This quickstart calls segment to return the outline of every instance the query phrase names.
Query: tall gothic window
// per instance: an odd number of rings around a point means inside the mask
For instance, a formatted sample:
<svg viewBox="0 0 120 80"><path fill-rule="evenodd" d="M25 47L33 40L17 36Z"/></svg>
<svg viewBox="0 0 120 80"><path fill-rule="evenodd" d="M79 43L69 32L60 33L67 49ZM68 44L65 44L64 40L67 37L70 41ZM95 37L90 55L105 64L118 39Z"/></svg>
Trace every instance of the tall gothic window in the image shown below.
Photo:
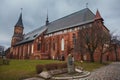
<svg viewBox="0 0 120 80"><path fill-rule="evenodd" d="M46 42L46 46L45 47L47 52L48 48L48 44Z"/></svg>
<svg viewBox="0 0 120 80"><path fill-rule="evenodd" d="M49 43L46 43L46 47L45 45L46 48L46 51L49 50Z"/></svg>
<svg viewBox="0 0 120 80"><path fill-rule="evenodd" d="M75 48L76 42L76 35L74 33L72 37L73 39L73 44Z"/></svg>
<svg viewBox="0 0 120 80"><path fill-rule="evenodd" d="M38 51L41 50L41 43L38 43L37 48Z"/></svg>
<svg viewBox="0 0 120 80"><path fill-rule="evenodd" d="M55 50L55 42L53 42L53 50Z"/></svg>
<svg viewBox="0 0 120 80"><path fill-rule="evenodd" d="M64 38L62 38L61 43L61 50L64 51Z"/></svg>

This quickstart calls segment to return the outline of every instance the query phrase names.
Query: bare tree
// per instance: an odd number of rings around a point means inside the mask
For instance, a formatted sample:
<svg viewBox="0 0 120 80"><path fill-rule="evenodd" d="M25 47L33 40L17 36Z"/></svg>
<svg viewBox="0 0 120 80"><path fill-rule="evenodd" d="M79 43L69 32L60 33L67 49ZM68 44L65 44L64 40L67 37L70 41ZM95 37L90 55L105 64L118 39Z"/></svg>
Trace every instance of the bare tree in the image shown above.
<svg viewBox="0 0 120 80"><path fill-rule="evenodd" d="M84 60L84 58L83 57L86 50L84 42L82 36L83 38L83 33L85 32L82 32L78 31L77 39L76 40L75 51L76 51L80 54L81 60L85 61Z"/></svg>
<svg viewBox="0 0 120 80"><path fill-rule="evenodd" d="M113 36L113 33L107 35L107 34L104 33L101 33L102 36L101 37L99 42L100 44L99 44L99 49L101 53L100 53L100 63L104 62L102 61L104 59L102 58L103 56L106 52L113 52L112 54L115 54L115 60L118 61L119 59L118 59L118 51L117 50L119 46L119 40L117 39L119 37L115 35L115 36ZM114 51L114 52L113 51Z"/></svg>
<svg viewBox="0 0 120 80"><path fill-rule="evenodd" d="M103 63L103 56L106 52L110 51L111 47L111 37L109 33L102 30L99 30L99 35L100 33L99 40L99 45L98 49L100 52L100 63Z"/></svg>
<svg viewBox="0 0 120 80"><path fill-rule="evenodd" d="M117 50L119 46L119 42L118 38L117 40L118 36L112 36L112 44L111 44L113 48L113 50L115 54L115 60L118 61L119 61L118 56L118 51Z"/></svg>
<svg viewBox="0 0 120 80"><path fill-rule="evenodd" d="M109 42L109 38L108 34L109 36L109 31L108 30L103 28L104 27L97 24L98 23L94 23L93 22L92 27L86 26L86 28L84 28L78 31L78 35L77 42L78 47L77 47L83 57L83 52L86 51L89 53L90 57L90 62L94 62L94 54L96 50L100 48L102 52L101 55L101 63L102 61L102 57L105 52L104 49L106 43Z"/></svg>
<svg viewBox="0 0 120 80"><path fill-rule="evenodd" d="M99 41L101 34L100 35L99 30L101 30L101 28L95 23L91 25L93 26L91 27L86 26L86 28L82 28L84 29L78 31L78 36L77 40L79 44L78 43L78 48L81 53L86 50L89 54L90 56L90 61L93 62L94 62L94 55L95 51L98 47L99 45Z"/></svg>

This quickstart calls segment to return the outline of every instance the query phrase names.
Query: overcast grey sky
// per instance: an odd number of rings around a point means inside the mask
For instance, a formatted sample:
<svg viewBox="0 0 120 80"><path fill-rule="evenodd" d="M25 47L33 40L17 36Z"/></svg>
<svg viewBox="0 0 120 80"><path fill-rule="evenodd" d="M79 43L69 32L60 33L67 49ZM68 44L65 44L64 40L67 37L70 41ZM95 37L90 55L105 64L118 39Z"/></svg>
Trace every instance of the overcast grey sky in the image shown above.
<svg viewBox="0 0 120 80"><path fill-rule="evenodd" d="M48 9L49 20L50 22L65 16L80 10L86 8L86 3L88 3L88 8L94 13L96 13L97 8L101 14L102 18L103 16L105 26L112 32L114 32L118 35L120 35L120 30L119 26L120 22L120 0L0 0L0 45L2 45L6 47L6 48L10 46L11 42L11 39L13 34L14 26L18 20L19 16L21 11L20 8L23 8L23 12L22 10L23 15L24 33L26 33L35 29L45 24L47 9Z"/></svg>

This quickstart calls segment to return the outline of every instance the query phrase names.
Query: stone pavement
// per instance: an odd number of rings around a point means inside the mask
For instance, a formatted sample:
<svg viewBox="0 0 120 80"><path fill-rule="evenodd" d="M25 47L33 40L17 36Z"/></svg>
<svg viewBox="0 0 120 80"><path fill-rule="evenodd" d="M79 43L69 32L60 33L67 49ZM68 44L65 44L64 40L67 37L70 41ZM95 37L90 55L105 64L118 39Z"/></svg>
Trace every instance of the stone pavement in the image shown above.
<svg viewBox="0 0 120 80"><path fill-rule="evenodd" d="M113 62L113 63L107 66L103 67L100 68L90 73L92 74L86 78L76 79L73 80L120 80L120 62Z"/></svg>
<svg viewBox="0 0 120 80"><path fill-rule="evenodd" d="M91 75L85 78L75 79L68 79L71 80L120 80L120 62L113 62L113 63L107 66L105 66L95 70L96 71L91 72ZM44 80L44 79L33 77L35 78L23 79L26 80ZM88 67L89 67L89 66L88 65Z"/></svg>

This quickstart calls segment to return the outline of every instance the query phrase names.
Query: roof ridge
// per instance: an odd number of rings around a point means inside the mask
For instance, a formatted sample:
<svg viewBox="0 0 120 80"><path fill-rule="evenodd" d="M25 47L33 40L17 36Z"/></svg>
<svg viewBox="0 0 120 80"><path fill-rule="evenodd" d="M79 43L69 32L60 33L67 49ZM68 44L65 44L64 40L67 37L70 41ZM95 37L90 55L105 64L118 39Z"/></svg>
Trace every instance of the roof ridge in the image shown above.
<svg viewBox="0 0 120 80"><path fill-rule="evenodd" d="M89 8L84 8L84 9L77 11L65 16L55 20L51 22L48 23L52 23L59 20L67 17L77 13L81 12L85 10L88 10L92 12ZM93 14L94 14L94 13L93 12Z"/></svg>
<svg viewBox="0 0 120 80"><path fill-rule="evenodd" d="M50 24L46 25L44 25L33 30L25 34L25 36L26 36L34 32L39 29L43 28L44 27L49 27L49 26L51 23L55 23L54 22L65 18L78 13L86 10L87 11L88 10L94 14L95 15L89 8L84 8L84 9L74 12L68 15L55 20L51 22L50 23Z"/></svg>

